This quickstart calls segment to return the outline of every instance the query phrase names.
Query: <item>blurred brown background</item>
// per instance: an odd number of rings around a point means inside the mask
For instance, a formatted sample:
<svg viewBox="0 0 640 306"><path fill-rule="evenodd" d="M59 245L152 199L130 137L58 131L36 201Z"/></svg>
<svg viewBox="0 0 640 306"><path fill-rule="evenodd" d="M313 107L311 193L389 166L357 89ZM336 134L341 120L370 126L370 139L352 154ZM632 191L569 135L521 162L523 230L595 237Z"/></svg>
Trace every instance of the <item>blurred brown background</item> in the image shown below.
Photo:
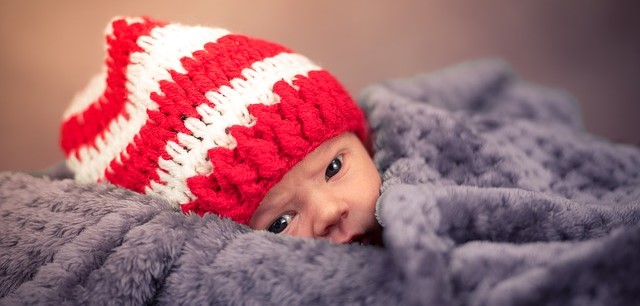
<svg viewBox="0 0 640 306"><path fill-rule="evenodd" d="M181 1L115 0L96 2L83 0L63 1L43 1L0 0L0 170L26 170L46 167L64 158L58 148L58 125L63 111L76 91L80 90L100 66L103 58L103 29L113 15L148 15L156 18L184 23L226 27L234 31L277 41L308 56L338 77L355 96L365 85L384 79L410 75L481 57L500 57L509 61L524 78L537 83L568 90L580 101L588 130L597 135L621 142L640 144L640 14L638 2L626 1L543 0L539 1L424 1L396 0L392 1L342 0L318 1Z"/></svg>

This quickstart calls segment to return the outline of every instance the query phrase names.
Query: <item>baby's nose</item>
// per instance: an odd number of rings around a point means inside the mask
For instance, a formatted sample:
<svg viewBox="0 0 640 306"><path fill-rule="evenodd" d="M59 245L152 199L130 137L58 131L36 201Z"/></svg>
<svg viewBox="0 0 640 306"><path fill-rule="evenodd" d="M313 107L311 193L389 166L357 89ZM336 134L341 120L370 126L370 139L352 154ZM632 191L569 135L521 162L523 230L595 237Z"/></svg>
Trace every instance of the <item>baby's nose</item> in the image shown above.
<svg viewBox="0 0 640 306"><path fill-rule="evenodd" d="M313 231L315 237L321 237L330 238L333 242L338 237L331 237L337 235L340 223L348 216L349 210L347 205L339 199L331 196L325 196L318 199L313 203L312 202L314 213Z"/></svg>

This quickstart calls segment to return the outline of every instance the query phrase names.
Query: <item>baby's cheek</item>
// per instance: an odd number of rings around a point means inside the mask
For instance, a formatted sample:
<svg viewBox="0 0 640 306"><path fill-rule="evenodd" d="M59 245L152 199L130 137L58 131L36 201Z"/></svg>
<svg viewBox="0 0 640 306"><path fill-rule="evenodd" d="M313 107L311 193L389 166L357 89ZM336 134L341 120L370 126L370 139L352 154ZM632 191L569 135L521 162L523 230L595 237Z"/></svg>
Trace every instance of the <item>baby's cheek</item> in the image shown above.
<svg viewBox="0 0 640 306"><path fill-rule="evenodd" d="M375 206L380 194L381 179L376 171L375 173L370 175L367 180L367 185L363 187L365 187L363 194L365 197L367 209L373 212L375 210Z"/></svg>

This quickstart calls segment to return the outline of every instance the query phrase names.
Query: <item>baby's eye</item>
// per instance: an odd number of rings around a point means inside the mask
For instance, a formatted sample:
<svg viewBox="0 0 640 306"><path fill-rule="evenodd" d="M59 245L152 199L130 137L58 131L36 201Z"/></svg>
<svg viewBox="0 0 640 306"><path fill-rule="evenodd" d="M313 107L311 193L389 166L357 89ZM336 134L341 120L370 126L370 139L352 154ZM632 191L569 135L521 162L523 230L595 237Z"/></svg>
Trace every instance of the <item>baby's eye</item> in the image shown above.
<svg viewBox="0 0 640 306"><path fill-rule="evenodd" d="M334 176L339 172L342 167L342 155L339 155L331 161L329 165L327 167L325 173L325 179L329 180L328 179Z"/></svg>
<svg viewBox="0 0 640 306"><path fill-rule="evenodd" d="M279 217L269 226L268 231L276 234L281 232L284 231L291 221L291 219L294 217L290 214L286 214Z"/></svg>

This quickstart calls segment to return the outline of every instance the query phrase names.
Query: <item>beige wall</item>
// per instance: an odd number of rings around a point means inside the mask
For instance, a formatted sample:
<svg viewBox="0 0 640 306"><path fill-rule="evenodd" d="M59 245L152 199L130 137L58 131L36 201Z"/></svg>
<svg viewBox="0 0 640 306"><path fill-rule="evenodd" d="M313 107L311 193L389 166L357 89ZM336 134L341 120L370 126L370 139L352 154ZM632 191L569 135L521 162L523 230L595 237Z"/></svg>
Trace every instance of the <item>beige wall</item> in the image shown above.
<svg viewBox="0 0 640 306"><path fill-rule="evenodd" d="M1 0L0 8L0 170L22 170L43 168L63 158L57 146L59 118L70 99L98 69L102 59L102 30L112 16L144 14L158 18L192 24L218 25L240 32L280 42L310 57L340 78L354 95L365 85L383 79L428 71L465 60L489 56L506 58L526 79L571 91L581 102L588 129L596 134L624 142L640 144L640 76L640 23L638 5L622 6L613 1L554 0L534 1L411 1L407 0L353 1L340 0L322 1L170 1L132 0L90 1L85 0L57 1Z"/></svg>

